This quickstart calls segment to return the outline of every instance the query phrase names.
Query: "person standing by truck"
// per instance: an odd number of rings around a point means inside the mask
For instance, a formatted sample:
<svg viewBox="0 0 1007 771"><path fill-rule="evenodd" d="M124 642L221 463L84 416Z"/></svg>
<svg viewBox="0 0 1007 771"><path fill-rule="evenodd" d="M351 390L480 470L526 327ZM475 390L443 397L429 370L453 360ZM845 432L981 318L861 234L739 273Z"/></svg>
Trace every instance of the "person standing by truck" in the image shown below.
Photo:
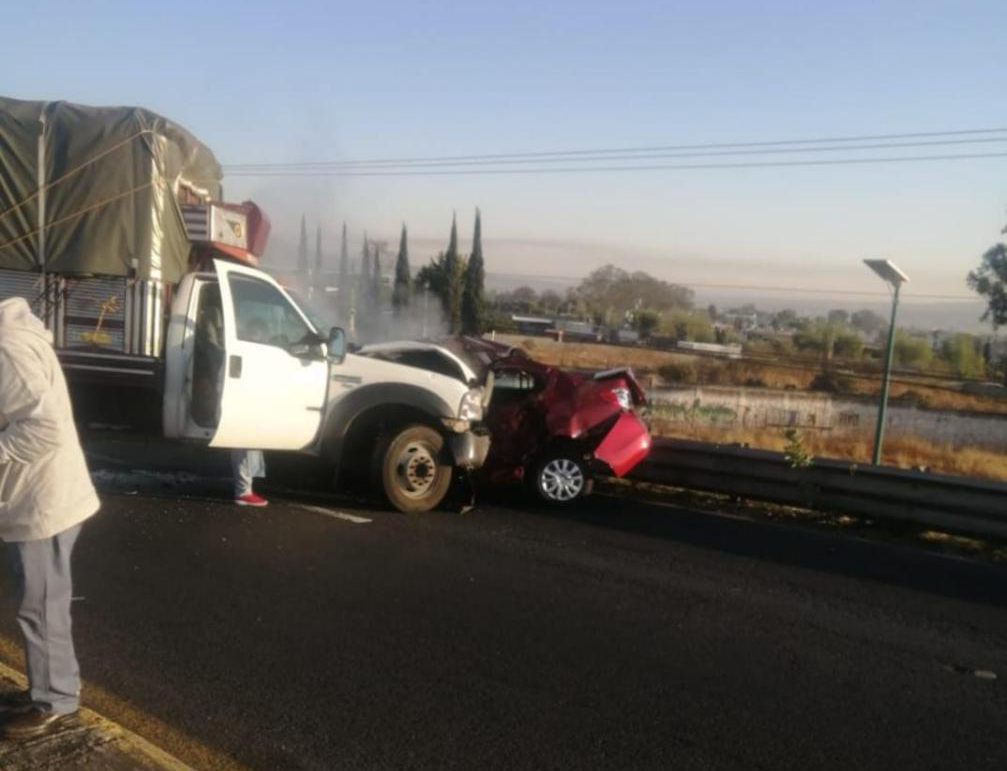
<svg viewBox="0 0 1007 771"><path fill-rule="evenodd" d="M216 426L219 422L220 395L223 387L225 354L224 344L223 314L219 289L215 284L207 287L201 295L195 333L193 370L194 390L193 414L196 420L204 424ZM263 507L268 506L268 501L253 491L254 478L265 477L265 463L263 453L258 450L234 449L230 451L235 503L240 506Z"/></svg>
<svg viewBox="0 0 1007 771"><path fill-rule="evenodd" d="M52 336L22 297L0 302L0 536L6 542L14 580L18 622L24 639L29 691L0 696L0 709L7 715L0 732L5 739L27 739L48 733L79 708L80 675L71 633L71 556L83 522L96 513L100 506L78 438L65 379L52 346Z"/></svg>

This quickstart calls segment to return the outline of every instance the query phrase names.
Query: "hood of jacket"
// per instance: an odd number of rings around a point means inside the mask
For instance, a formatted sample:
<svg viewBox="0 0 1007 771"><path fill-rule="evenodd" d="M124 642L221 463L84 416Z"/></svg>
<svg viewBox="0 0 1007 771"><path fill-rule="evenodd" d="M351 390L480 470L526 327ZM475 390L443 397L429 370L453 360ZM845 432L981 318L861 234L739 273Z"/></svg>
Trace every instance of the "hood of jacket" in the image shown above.
<svg viewBox="0 0 1007 771"><path fill-rule="evenodd" d="M51 345L53 341L52 334L46 329L44 324L32 311L26 300L20 297L16 297L0 302L0 336L23 333L36 336Z"/></svg>

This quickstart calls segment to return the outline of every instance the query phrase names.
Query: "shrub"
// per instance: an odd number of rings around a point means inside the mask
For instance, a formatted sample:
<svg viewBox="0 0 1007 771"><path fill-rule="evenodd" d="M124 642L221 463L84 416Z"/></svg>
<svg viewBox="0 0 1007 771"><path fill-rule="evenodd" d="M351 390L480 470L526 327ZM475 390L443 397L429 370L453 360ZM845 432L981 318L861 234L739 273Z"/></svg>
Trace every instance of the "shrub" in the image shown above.
<svg viewBox="0 0 1007 771"><path fill-rule="evenodd" d="M685 383L686 384L694 384L698 382L696 367L692 362L670 362L659 367L658 373L662 379L669 384Z"/></svg>
<svg viewBox="0 0 1007 771"><path fill-rule="evenodd" d="M822 391L830 393L852 393L854 390L854 383L852 379L846 376L841 375L833 371L824 371L817 374L810 384L810 389L816 391Z"/></svg>

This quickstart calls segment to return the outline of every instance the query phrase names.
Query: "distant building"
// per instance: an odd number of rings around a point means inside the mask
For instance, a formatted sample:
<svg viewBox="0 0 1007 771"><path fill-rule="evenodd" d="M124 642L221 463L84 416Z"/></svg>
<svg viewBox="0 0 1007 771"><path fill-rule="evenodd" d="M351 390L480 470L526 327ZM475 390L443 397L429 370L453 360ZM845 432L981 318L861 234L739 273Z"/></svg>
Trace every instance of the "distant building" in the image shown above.
<svg viewBox="0 0 1007 771"><path fill-rule="evenodd" d="M681 350L723 356L734 359L740 359L742 355L742 346L739 344L725 344L705 343L685 341L679 341L676 347Z"/></svg>
<svg viewBox="0 0 1007 771"><path fill-rule="evenodd" d="M553 328L554 323L553 319L549 318L519 315L512 315L511 320L515 325L520 334L539 336L547 336Z"/></svg>
<svg viewBox="0 0 1007 771"><path fill-rule="evenodd" d="M640 342L640 336L638 330L623 328L612 330L611 341L620 344L636 344Z"/></svg>
<svg viewBox="0 0 1007 771"><path fill-rule="evenodd" d="M570 342L598 342L602 341L602 335L593 323L573 319L555 319L553 333L559 340Z"/></svg>

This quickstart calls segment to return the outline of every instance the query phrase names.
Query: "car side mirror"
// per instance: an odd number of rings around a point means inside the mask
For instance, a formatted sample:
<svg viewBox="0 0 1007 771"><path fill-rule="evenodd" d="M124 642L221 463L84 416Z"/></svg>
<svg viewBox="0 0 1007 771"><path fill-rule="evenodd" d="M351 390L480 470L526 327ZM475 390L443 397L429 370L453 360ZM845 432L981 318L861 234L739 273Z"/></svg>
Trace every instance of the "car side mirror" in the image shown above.
<svg viewBox="0 0 1007 771"><path fill-rule="evenodd" d="M329 333L327 344L328 348L328 360L334 364L340 364L344 361L346 354L346 338L345 331L340 327L333 327Z"/></svg>

